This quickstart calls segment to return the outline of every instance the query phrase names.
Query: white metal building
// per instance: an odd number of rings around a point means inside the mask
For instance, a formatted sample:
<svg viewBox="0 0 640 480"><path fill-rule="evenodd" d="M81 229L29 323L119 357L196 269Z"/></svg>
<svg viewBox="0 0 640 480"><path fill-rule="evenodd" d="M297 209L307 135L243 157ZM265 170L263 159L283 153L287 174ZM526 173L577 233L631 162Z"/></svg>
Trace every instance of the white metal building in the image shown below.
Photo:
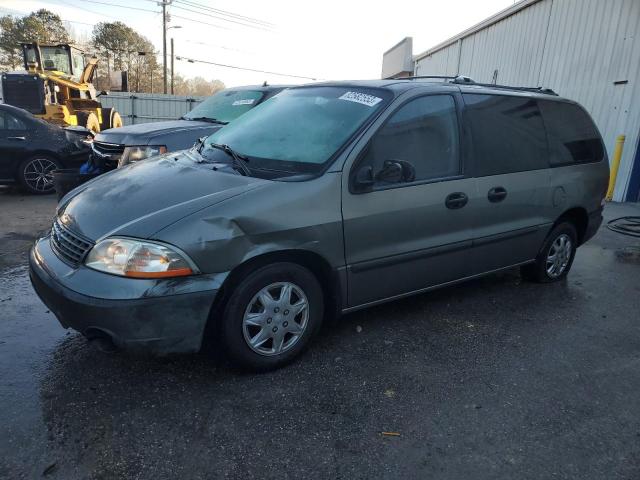
<svg viewBox="0 0 640 480"><path fill-rule="evenodd" d="M564 97L578 101L590 112L603 135L610 159L613 153L616 136L622 134L627 135L613 200L640 201L640 151L638 147L640 130L640 0L522 0L517 3L476 25L418 55L412 56L410 37L404 40L383 55L383 78L405 76L412 71L416 75L466 75L478 82L525 86L542 86L551 88Z"/></svg>

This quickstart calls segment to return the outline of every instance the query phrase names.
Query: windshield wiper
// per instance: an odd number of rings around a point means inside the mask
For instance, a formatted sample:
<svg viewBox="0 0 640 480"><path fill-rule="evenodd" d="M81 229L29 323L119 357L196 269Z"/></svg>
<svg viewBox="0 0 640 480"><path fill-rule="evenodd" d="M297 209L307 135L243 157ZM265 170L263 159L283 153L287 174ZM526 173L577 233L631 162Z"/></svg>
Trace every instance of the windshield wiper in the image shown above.
<svg viewBox="0 0 640 480"><path fill-rule="evenodd" d="M234 165L246 176L250 176L253 174L247 164L248 158L239 154L235 151L228 145L224 144L210 143L206 145L223 151L229 155L233 160Z"/></svg>
<svg viewBox="0 0 640 480"><path fill-rule="evenodd" d="M222 121L214 118L206 117L191 117L183 116L179 118L183 120L196 121L202 121L224 125L228 124L228 122Z"/></svg>

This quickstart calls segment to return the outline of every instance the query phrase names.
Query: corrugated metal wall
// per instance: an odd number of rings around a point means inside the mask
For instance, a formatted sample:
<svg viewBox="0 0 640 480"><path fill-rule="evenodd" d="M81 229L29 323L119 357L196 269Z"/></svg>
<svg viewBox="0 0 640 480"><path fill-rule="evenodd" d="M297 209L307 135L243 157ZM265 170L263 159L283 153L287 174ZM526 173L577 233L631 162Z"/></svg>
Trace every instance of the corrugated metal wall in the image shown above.
<svg viewBox="0 0 640 480"><path fill-rule="evenodd" d="M640 0L541 0L495 23L417 58L416 75L467 75L477 81L492 83L497 69L497 84L550 87L563 96L578 101L589 110L603 135L610 156L612 155L616 136L623 133L627 136L614 198L617 202L625 199L640 135Z"/></svg>
<svg viewBox="0 0 640 480"><path fill-rule="evenodd" d="M120 114L125 125L144 123L176 119L193 109L193 107L203 101L206 97L196 97L142 93L118 92L110 92L109 94L100 96L99 99L103 107L111 107L116 109Z"/></svg>

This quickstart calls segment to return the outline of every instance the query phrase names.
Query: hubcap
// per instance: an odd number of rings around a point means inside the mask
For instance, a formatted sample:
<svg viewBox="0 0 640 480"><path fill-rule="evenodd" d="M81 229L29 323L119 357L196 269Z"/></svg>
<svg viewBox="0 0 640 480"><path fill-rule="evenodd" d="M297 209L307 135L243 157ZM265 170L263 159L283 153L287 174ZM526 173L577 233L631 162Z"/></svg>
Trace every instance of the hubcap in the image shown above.
<svg viewBox="0 0 640 480"><path fill-rule="evenodd" d="M553 242L549 250L546 262L546 270L549 277L556 278L562 274L566 269L572 254L572 242L569 236L565 234L562 234Z"/></svg>
<svg viewBox="0 0 640 480"><path fill-rule="evenodd" d="M308 324L309 312L308 300L302 289L293 283L285 282L277 282L269 285L260 290L250 301L243 318L243 330L244 338L248 346L255 352L262 355L277 355L285 352L292 348L299 340L303 334Z"/></svg>
<svg viewBox="0 0 640 480"><path fill-rule="evenodd" d="M53 187L53 178L52 171L56 169L57 165L51 160L44 158L37 158L32 160L25 166L24 173L24 177L25 181L29 187L36 191L43 192L50 191Z"/></svg>

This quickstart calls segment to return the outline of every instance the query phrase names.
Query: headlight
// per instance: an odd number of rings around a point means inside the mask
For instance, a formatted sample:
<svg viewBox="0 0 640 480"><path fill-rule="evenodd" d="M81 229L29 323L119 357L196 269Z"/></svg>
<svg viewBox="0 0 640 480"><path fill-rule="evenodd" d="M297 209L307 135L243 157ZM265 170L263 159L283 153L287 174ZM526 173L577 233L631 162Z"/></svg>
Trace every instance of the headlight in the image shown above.
<svg viewBox="0 0 640 480"><path fill-rule="evenodd" d="M104 240L95 245L89 253L85 261L85 265L90 268L112 274L136 278L162 278L184 276L196 273L196 269L187 257L172 247L156 243L123 238L112 237Z"/></svg>
<svg viewBox="0 0 640 480"><path fill-rule="evenodd" d="M167 149L165 145L160 145L156 146L126 146L119 161L118 167L121 167L125 165L157 155L164 153L166 153Z"/></svg>

